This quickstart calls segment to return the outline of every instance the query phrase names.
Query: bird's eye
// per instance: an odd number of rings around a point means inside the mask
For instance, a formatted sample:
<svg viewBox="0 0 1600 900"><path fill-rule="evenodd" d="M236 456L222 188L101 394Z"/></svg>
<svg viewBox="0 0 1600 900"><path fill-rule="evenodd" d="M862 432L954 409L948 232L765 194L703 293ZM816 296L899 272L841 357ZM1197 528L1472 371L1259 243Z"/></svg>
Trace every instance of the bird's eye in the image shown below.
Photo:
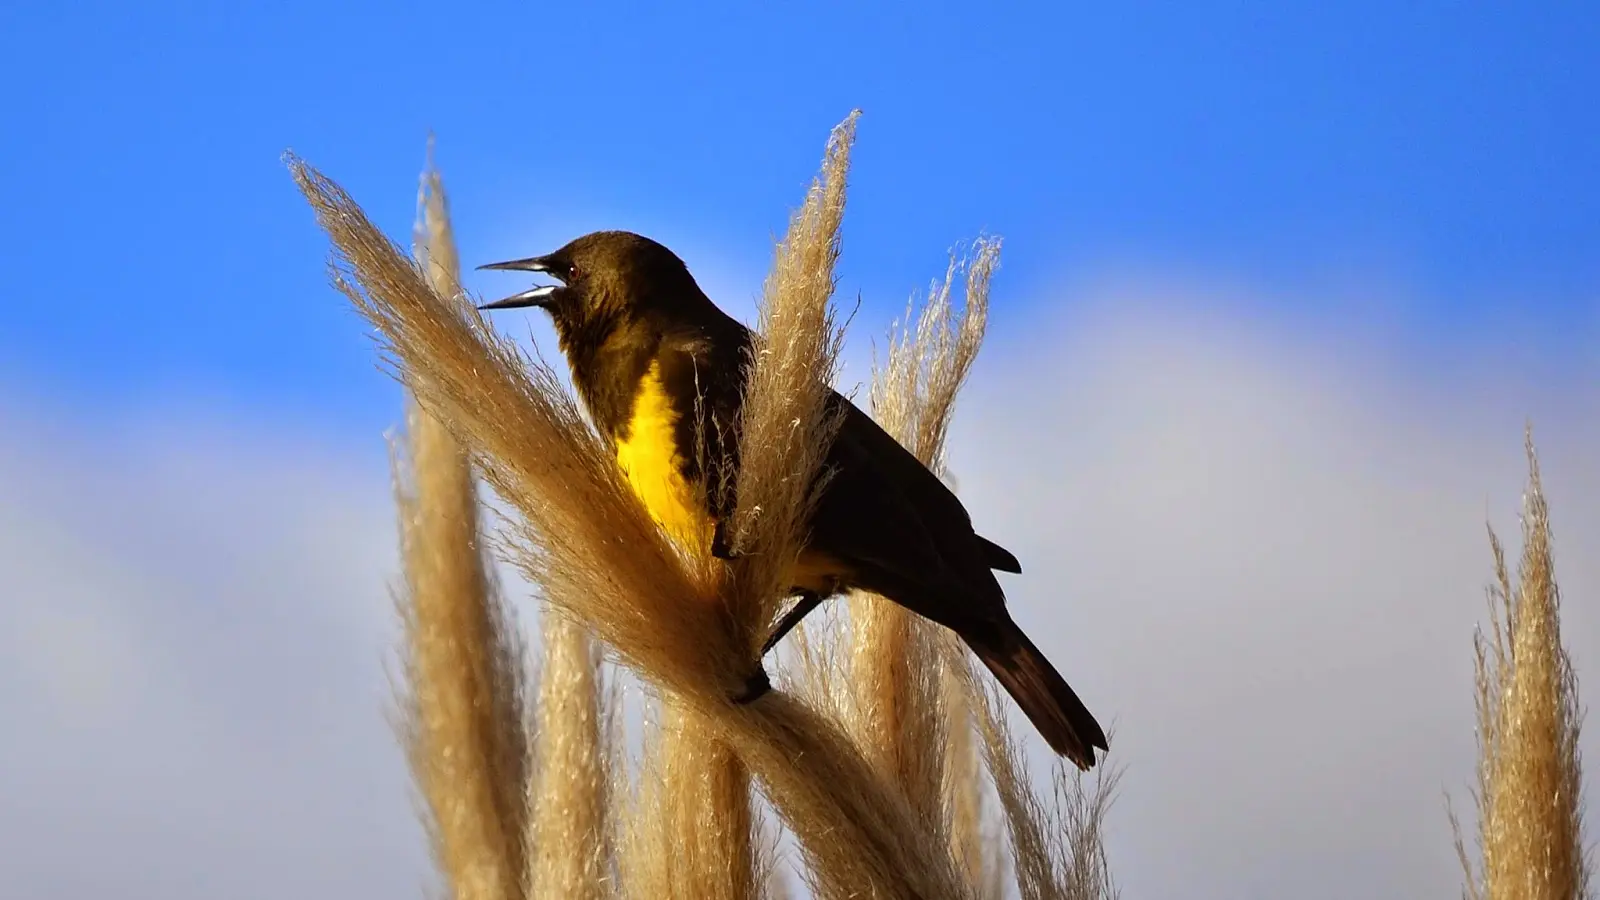
<svg viewBox="0 0 1600 900"><path fill-rule="evenodd" d="M569 264L567 268L567 280L570 281L577 278L580 274L580 268L575 264Z"/></svg>

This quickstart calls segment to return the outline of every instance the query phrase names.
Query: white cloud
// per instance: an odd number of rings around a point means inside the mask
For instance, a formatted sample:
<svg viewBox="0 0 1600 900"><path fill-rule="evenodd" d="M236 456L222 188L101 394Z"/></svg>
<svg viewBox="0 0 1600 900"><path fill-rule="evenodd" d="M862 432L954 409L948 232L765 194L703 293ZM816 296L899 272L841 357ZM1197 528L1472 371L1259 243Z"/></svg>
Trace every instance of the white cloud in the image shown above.
<svg viewBox="0 0 1600 900"><path fill-rule="evenodd" d="M1293 333L1113 289L1080 318L1036 330L1037 339L991 345L960 414L953 460L978 525L1019 554L1027 574L1007 581L1016 614L1101 716L1116 724L1115 758L1129 767L1114 818L1114 862L1130 896L1413 896L1450 894L1459 883L1441 796L1446 789L1468 810L1473 738L1470 642L1490 570L1484 518L1516 547L1523 416L1533 410L1558 542L1558 574L1569 598L1565 626L1582 674L1599 684L1600 482L1592 463L1596 379L1567 386L1516 382L1517 353L1485 354L1483 369L1422 372L1372 355L1353 334Z"/></svg>
<svg viewBox="0 0 1600 900"><path fill-rule="evenodd" d="M428 869L400 758L383 717L388 693L381 666L393 635L386 586L392 544L385 473L334 457L309 440L229 432L215 422L175 421L77 430L7 405L0 450L0 685L7 731L0 761L0 867L14 896L399 896L420 894Z"/></svg>
<svg viewBox="0 0 1600 900"><path fill-rule="evenodd" d="M1005 309L956 422L952 460L980 530L1016 550L1027 571L1006 581L1017 616L1116 732L1115 758L1129 767L1113 818L1113 859L1129 897L1448 895L1457 884L1441 793L1465 802L1471 762L1470 640L1489 570L1483 519L1514 539L1523 415L1534 413L1555 517L1568 636L1588 684L1600 684L1600 532L1594 392L1516 375L1514 354L1483 355L1483 368L1432 368L1364 351L1367 342L1214 310L1202 317L1186 299L1101 288L1081 315L1021 330ZM0 707L7 711L7 738L0 746L0 866L17 896L400 896L421 892L429 869L403 766L384 717L389 692L380 667L395 637L387 592L395 543L380 441L342 452L315 435L172 412L117 427L64 425L20 406L0 407ZM854 343L863 361L868 323L857 320Z"/></svg>

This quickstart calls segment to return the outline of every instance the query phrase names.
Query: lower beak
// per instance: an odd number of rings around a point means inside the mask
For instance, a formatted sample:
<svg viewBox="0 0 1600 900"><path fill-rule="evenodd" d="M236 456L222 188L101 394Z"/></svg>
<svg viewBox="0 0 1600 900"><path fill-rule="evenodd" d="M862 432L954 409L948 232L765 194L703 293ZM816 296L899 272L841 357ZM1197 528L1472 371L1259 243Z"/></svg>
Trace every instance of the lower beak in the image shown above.
<svg viewBox="0 0 1600 900"><path fill-rule="evenodd" d="M511 309L515 308L536 307L547 308L559 286L555 285L546 285L533 288L527 291L496 301L478 306L479 310Z"/></svg>

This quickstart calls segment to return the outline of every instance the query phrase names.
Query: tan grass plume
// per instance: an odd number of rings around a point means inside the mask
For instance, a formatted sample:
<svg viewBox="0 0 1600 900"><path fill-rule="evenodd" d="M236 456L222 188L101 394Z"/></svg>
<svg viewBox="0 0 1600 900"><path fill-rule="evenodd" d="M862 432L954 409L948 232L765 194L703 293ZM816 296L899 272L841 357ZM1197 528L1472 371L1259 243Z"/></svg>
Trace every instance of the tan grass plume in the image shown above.
<svg viewBox="0 0 1600 900"><path fill-rule="evenodd" d="M613 847L611 833L609 761L605 745L607 733L600 681L600 658L583 626L549 610L541 617L542 649L533 737L537 764L535 776L525 789L531 794L532 815L526 839L529 857L529 896L533 898L596 900L611 895Z"/></svg>
<svg viewBox="0 0 1600 900"><path fill-rule="evenodd" d="M667 697L656 706L657 720L644 741L637 791L626 824L623 885L626 896L716 900L753 900L763 895L771 873L771 853L754 814L748 772L731 747L691 711Z"/></svg>
<svg viewBox="0 0 1600 900"><path fill-rule="evenodd" d="M959 787L969 803L972 781L947 783L953 710L947 708L946 669L967 652L949 632L876 595L860 591L852 597L850 676L855 695L853 722L858 741L881 771L899 785L929 828L949 842L956 798L950 791ZM933 283L921 314L912 322L913 307L908 306L904 326L891 331L887 358L881 368L876 366L870 395L872 412L881 426L935 473L944 475L944 443L960 387L967 378L981 346L986 325L989 283L999 258L999 242L980 239L966 265L953 254L943 280ZM958 272L966 268L965 300L958 316L951 295ZM970 834L953 846L973 878ZM976 826L976 820L967 819L963 826Z"/></svg>
<svg viewBox="0 0 1600 900"><path fill-rule="evenodd" d="M1052 792L1048 799L1035 790L1029 779L1022 747L1006 718L1004 696L995 685L977 683L978 673L968 666L978 728L1010 842L1015 881L1022 900L1113 900L1118 894L1105 851L1103 826L1112 803L1121 769L1109 764L1098 768L1093 775L1067 769L1065 761L1056 758L1052 765Z"/></svg>
<svg viewBox="0 0 1600 900"><path fill-rule="evenodd" d="M1555 577L1549 514L1530 428L1524 441L1530 474L1522 511L1523 548L1514 586L1506 565L1504 550L1492 527L1489 531L1495 578L1489 590L1490 612L1489 637L1479 631L1474 638L1479 749L1478 785L1474 793L1479 813L1478 834L1481 868L1475 872L1455 817L1456 847L1467 877L1466 895L1477 900L1580 900L1590 897L1592 865L1583 840L1581 763L1578 745L1581 717L1577 680L1560 634L1560 594Z"/></svg>
<svg viewBox="0 0 1600 900"><path fill-rule="evenodd" d="M610 840L607 710L601 689L600 659L584 627L555 612L540 616L540 661L531 723L521 722L529 761L521 784L501 783L502 805L522 805L521 820L507 838L522 876L524 895L530 898L599 898L609 896L613 850ZM428 168L424 174L420 217L425 244L429 278L434 291L449 298L459 294L459 267L442 180L432 160L432 140L430 136ZM443 440L453 440L443 426L428 417L429 429Z"/></svg>
<svg viewBox="0 0 1600 900"><path fill-rule="evenodd" d="M968 651L952 634L880 597L864 593L854 599L852 674L857 693L857 721L880 766L893 771L908 796L925 798L917 806L919 814L945 837L971 885L980 896L999 897L1003 874L1000 857L986 831L982 774L973 739L972 703L963 675ZM943 277L932 284L921 313L913 319L913 307L908 305L903 326L891 331L886 361L874 373L870 404L879 423L935 473L945 478L945 440L959 391L969 375L983 341L987 324L990 282L999 261L1000 241L980 238L964 261L953 254ZM952 294L959 273L966 274L961 309L957 313Z"/></svg>
<svg viewBox="0 0 1600 900"><path fill-rule="evenodd" d="M879 777L833 722L780 691L742 707L728 702L748 677L754 651L744 623L728 628L729 612L772 609L776 598L729 595L689 572L625 485L613 460L548 367L524 357L511 342L496 336L465 298L438 294L338 186L292 155L289 168L333 242L333 282L379 331L383 350L402 381L472 449L486 479L520 514L514 560L553 604L583 622L637 673L696 712L741 756L800 843L812 874L831 897L866 892L885 897L956 897L969 895L946 848L926 832L900 793ZM770 523L800 520L793 508L752 507L748 546L761 547ZM747 443L746 463L781 478L804 467L774 465L759 458L793 442L786 438ZM762 365L793 365L785 339L769 337L768 351L757 359L754 383L762 383ZM805 497L809 487L755 485L746 496L741 483L741 509L750 497ZM812 192L806 206L822 206L829 192ZM795 457L820 457L820 448L801 448ZM835 173L845 160L830 153ZM827 369L813 358L811 374ZM833 241L826 228L810 232Z"/></svg>
<svg viewBox="0 0 1600 900"><path fill-rule="evenodd" d="M1029 784L1020 744L1008 725L1002 696L973 669L968 651L948 633L875 596L862 594L853 601L851 678L856 690L853 722L880 766L888 766L907 793L925 798L917 807L922 817L944 833L977 895L1003 897L1009 874L1022 897L1098 900L1116 895L1104 851L1102 828L1118 773L1104 770L1091 781L1055 760L1051 797L1042 796ZM953 257L943 279L934 283L921 315L891 336L887 360L875 374L872 399L875 418L934 472L946 478L945 441L958 393L969 375L986 331L990 282L999 261L999 241L980 238L965 261ZM1013 850L1011 871L985 816L983 772L992 777ZM958 314L952 298L957 276L965 273L964 302ZM974 726L984 740L981 761L974 740Z"/></svg>
<svg viewBox="0 0 1600 900"><path fill-rule="evenodd" d="M758 308L760 339L751 360L742 416L742 466L726 487L737 491L731 539L738 558L728 567L721 594L734 639L753 650L763 641L792 562L806 536L802 529L814 498L811 487L837 422L824 408L841 338L827 304L833 293L849 158L857 114L853 114L831 134L822 170L780 244ZM629 827L630 893L643 896L751 900L768 881L771 865L752 811L749 770L704 715L670 696L662 698L661 720L646 749L640 789ZM719 570L712 565L705 573L714 581Z"/></svg>
<svg viewBox="0 0 1600 900"><path fill-rule="evenodd" d="M977 721L969 684L970 672L962 672L968 662L961 656L966 651L952 641L946 645L955 658L946 657L941 668L941 693L948 734L943 792L949 811L949 842L955 858L977 896L983 900L1002 900L1010 871L1003 847L1004 842L989 814L987 770L979 753L975 732Z"/></svg>
<svg viewBox="0 0 1600 900"><path fill-rule="evenodd" d="M735 478L737 504L731 531L732 549L741 556L732 565L727 594L731 615L753 649L765 639L779 601L788 588L787 575L808 535L803 531L820 491L816 477L842 417L826 410L827 393L833 382L844 331L836 326L830 303L836 287L835 266L841 250L840 228L845 206L850 153L860 112L854 110L829 136L822 168L780 242L758 306L757 339L749 369L741 415L741 463Z"/></svg>
<svg viewBox="0 0 1600 900"><path fill-rule="evenodd" d="M525 897L523 835L527 824L526 781L528 754L525 726L525 657L515 624L488 572L479 534L479 511L470 459L441 422L413 406L406 440L396 459L404 584L399 600L406 641L404 653L406 684L404 733L413 776L426 803L434 853L455 897L465 900L503 900ZM457 264L442 188L431 163L422 185L416 250L437 290L453 290Z"/></svg>

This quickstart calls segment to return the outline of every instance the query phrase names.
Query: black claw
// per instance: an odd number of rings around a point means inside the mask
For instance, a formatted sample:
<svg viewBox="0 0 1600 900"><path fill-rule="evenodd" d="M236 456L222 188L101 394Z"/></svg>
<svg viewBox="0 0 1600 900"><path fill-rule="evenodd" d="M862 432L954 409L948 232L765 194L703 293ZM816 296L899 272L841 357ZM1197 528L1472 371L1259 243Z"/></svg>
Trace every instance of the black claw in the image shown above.
<svg viewBox="0 0 1600 900"><path fill-rule="evenodd" d="M745 705L754 701L768 693L771 689L771 683L767 673L764 668L759 668L747 681L742 691L729 699L736 705Z"/></svg>

